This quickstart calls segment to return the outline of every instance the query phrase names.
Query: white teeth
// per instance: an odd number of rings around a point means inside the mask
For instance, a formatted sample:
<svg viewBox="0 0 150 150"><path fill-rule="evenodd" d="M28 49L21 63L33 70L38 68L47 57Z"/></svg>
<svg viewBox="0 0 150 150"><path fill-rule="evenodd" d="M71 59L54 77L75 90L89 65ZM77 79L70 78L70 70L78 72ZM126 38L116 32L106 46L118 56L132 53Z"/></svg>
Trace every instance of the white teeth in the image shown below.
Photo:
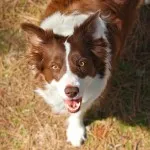
<svg viewBox="0 0 150 150"><path fill-rule="evenodd" d="M79 109L81 102L80 102L76 104L75 108L73 108L66 104L66 106L69 110L74 111L78 109Z"/></svg>

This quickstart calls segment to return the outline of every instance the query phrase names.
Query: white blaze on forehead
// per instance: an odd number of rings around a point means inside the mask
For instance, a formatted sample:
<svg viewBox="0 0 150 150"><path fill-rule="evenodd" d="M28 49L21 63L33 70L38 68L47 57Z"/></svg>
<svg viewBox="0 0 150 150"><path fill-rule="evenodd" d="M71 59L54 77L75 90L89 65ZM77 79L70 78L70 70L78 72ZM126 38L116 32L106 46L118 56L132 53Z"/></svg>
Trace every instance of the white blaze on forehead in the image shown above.
<svg viewBox="0 0 150 150"><path fill-rule="evenodd" d="M71 50L71 46L70 45L66 40L64 44L66 51L66 66L67 72L70 72L69 59L69 54Z"/></svg>
<svg viewBox="0 0 150 150"><path fill-rule="evenodd" d="M77 75L76 75L73 73L72 72L70 68L69 59L69 55L71 51L71 47L70 42L69 44L66 40L64 44L66 51L66 56L65 60L66 64L66 74L65 72L64 76L66 80L66 82L65 80L66 84L79 87L80 85L78 81L79 80Z"/></svg>

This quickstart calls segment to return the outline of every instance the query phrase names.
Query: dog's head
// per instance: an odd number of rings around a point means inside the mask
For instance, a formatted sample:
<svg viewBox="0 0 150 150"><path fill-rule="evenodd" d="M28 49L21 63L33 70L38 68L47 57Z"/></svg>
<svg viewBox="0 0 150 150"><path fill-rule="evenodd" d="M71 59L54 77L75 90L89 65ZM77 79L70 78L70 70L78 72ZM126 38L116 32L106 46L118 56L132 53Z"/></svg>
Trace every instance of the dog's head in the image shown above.
<svg viewBox="0 0 150 150"><path fill-rule="evenodd" d="M41 28L31 24L26 23L22 24L22 28L27 32L30 44L31 44L30 53L30 62L38 72L43 75L47 83L53 85L57 87L58 93L64 101L69 111L73 113L78 111L80 108L81 102L86 102L86 99L82 98L91 91L87 90L91 83L98 77L101 81L106 75L106 66L108 54L108 43L106 37L106 28L104 23L99 17L99 13L95 13L97 14L92 15L79 26L75 27L73 35L66 37L54 34L52 30L44 30Z"/></svg>

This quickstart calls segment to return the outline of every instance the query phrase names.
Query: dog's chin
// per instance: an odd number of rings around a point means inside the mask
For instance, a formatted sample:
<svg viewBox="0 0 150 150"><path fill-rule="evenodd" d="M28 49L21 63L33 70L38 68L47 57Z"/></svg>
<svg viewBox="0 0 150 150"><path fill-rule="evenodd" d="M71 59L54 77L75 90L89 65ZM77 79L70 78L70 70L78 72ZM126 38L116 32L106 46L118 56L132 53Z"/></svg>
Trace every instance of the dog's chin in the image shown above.
<svg viewBox="0 0 150 150"><path fill-rule="evenodd" d="M83 98L80 98L78 99L64 100L65 106L68 111L68 112L73 113L75 113L79 111L81 107L82 99Z"/></svg>

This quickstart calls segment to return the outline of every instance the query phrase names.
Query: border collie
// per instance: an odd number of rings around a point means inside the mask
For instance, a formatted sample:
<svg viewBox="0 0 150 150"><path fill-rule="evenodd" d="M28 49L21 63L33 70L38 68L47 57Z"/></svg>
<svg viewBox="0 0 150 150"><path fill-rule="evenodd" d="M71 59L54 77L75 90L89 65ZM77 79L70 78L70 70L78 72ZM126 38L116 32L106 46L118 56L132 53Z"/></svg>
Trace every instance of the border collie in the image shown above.
<svg viewBox="0 0 150 150"><path fill-rule="evenodd" d="M38 26L28 23L23 23L22 28L27 34L30 45L29 50L29 60L30 64L35 71L37 75L41 76L45 79L45 84L44 88L38 88L36 91L39 95L43 97L46 102L51 105L53 110L58 113L68 112L69 114L67 133L67 140L74 146L80 146L85 139L85 128L83 121L84 114L94 101L96 99L102 94L107 84L110 77L116 61L122 51L124 42L136 16L136 11L140 0L66 0L52 0L48 6L40 25Z"/></svg>

